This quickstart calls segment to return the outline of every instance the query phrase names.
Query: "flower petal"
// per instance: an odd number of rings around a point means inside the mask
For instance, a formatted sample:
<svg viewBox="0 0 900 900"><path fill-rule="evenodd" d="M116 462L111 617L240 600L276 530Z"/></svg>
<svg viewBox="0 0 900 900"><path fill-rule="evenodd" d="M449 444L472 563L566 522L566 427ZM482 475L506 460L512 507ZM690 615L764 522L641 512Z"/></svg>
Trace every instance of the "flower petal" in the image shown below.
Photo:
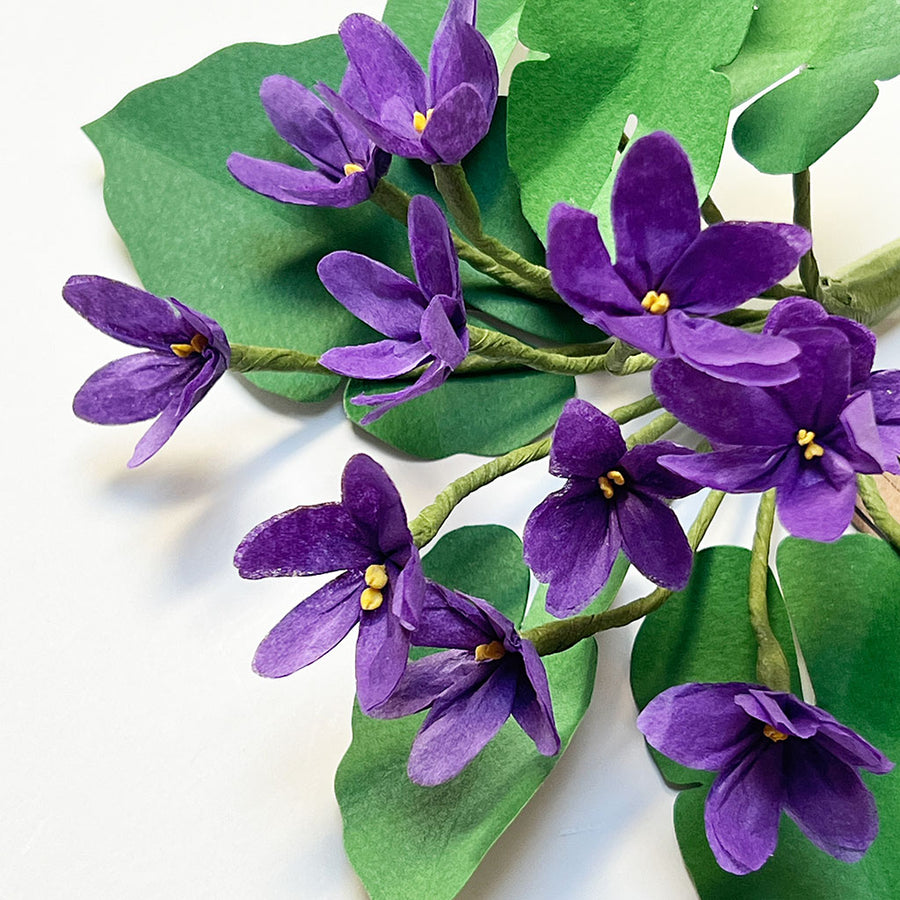
<svg viewBox="0 0 900 900"><path fill-rule="evenodd" d="M277 624L259 646L253 661L254 672L267 677L282 677L290 674L318 659L339 643L359 620L361 611L359 596L365 585L358 572L345 572L319 589L290 612Z"/></svg>
<svg viewBox="0 0 900 900"><path fill-rule="evenodd" d="M498 72L493 53L486 39L474 28L472 23L457 18L455 9L449 6L437 30L431 47L428 65L431 101L433 106L460 84L469 84L480 96L488 118L492 117L498 94Z"/></svg>
<svg viewBox="0 0 900 900"><path fill-rule="evenodd" d="M424 195L417 195L410 201L408 214L409 244L417 281L426 299L430 299L440 294L455 298L461 297L459 264L448 224L439 206L430 198Z"/></svg>
<svg viewBox="0 0 900 900"><path fill-rule="evenodd" d="M630 480L642 493L672 499L685 497L696 492L700 487L696 482L682 477L659 464L659 457L664 455L668 457L675 455L691 456L694 451L669 441L657 441L651 444L638 444L626 453L620 461L620 465Z"/></svg>
<svg viewBox="0 0 900 900"><path fill-rule="evenodd" d="M394 378L407 373L421 364L430 356L429 349L422 341L409 342L400 340L386 339L386 340L363 345L333 348L325 352L320 358L320 364L340 374L357 378L374 379L385 379Z"/></svg>
<svg viewBox="0 0 900 900"><path fill-rule="evenodd" d="M886 470L888 463L881 437L876 422L872 396L867 392L860 392L849 400L840 415L840 422L847 439L848 447L840 446L839 450L856 472L875 474Z"/></svg>
<svg viewBox="0 0 900 900"><path fill-rule="evenodd" d="M408 632L386 603L375 610L362 612L356 650L356 668L357 694L362 712L367 713L385 701L397 685L406 667L410 643Z"/></svg>
<svg viewBox="0 0 900 900"><path fill-rule="evenodd" d="M491 117L479 92L471 84L460 84L438 100L434 106L431 118L422 133L422 146L433 152L439 163L446 165L457 165L485 136L490 126Z"/></svg>
<svg viewBox="0 0 900 900"><path fill-rule="evenodd" d="M516 695L511 713L522 728L534 742L539 752L548 757L560 752L561 742L555 723L548 680L544 666L533 645L527 640L523 639L521 643L522 658L526 677L519 677Z"/></svg>
<svg viewBox="0 0 900 900"><path fill-rule="evenodd" d="M729 492L742 493L762 491L785 482L793 474L794 468L784 462L790 453L783 448L769 447L743 446L703 454L660 456L660 464L678 474L705 486Z"/></svg>
<svg viewBox="0 0 900 900"><path fill-rule="evenodd" d="M554 429L550 458L550 470L552 474L565 477L574 476L596 479L618 464L625 452L626 446L618 423L609 416L586 401L579 399L570 399L566 403Z"/></svg>
<svg viewBox="0 0 900 900"><path fill-rule="evenodd" d="M831 459L804 460L798 446L797 452L790 455L796 467L795 474L779 486L776 498L777 510L780 521L793 536L823 542L836 541L849 525L853 515L856 497L856 481L853 469L828 448L825 452Z"/></svg>
<svg viewBox="0 0 900 900"><path fill-rule="evenodd" d="M391 409L407 401L423 395L441 386L449 376L451 369L439 362L435 362L425 370L413 384L394 392L379 394L362 394L352 398L352 402L357 405L372 406L377 407L371 412L366 414L360 421L360 425L368 425L375 421Z"/></svg>
<svg viewBox="0 0 900 900"><path fill-rule="evenodd" d="M438 295L432 299L422 316L420 327L423 342L436 360L451 369L459 365L466 357L468 350L468 331L464 328L460 338L450 318L451 315L461 316L465 322L465 313L463 303L445 295Z"/></svg>
<svg viewBox="0 0 900 900"><path fill-rule="evenodd" d="M809 233L795 225L760 222L729 222L714 223L698 235L662 281L662 290L669 295L672 306L695 314L712 315L730 310L775 284L793 270L811 245Z"/></svg>
<svg viewBox="0 0 900 900"><path fill-rule="evenodd" d="M677 141L668 133L656 132L635 141L625 152L614 183L611 206L612 220L616 243L616 270L639 300L651 289L658 289L667 273L698 235L700 228L699 205L689 159Z"/></svg>
<svg viewBox="0 0 900 900"><path fill-rule="evenodd" d="M418 551L410 538L407 545L400 550L400 556L409 553L409 558L394 579L393 589L391 593L391 611L407 630L416 630L420 623L425 601L425 580Z"/></svg>
<svg viewBox="0 0 900 900"><path fill-rule="evenodd" d="M863 767L876 774L885 774L893 770L895 764L875 747L850 728L838 722L822 710L818 711L825 719L820 723L815 742L829 753L851 766Z"/></svg>
<svg viewBox="0 0 900 900"><path fill-rule="evenodd" d="M492 623L473 598L430 581L426 581L424 607L420 623L412 636L412 645L445 648L461 648L472 650L480 644L488 643L499 638Z"/></svg>

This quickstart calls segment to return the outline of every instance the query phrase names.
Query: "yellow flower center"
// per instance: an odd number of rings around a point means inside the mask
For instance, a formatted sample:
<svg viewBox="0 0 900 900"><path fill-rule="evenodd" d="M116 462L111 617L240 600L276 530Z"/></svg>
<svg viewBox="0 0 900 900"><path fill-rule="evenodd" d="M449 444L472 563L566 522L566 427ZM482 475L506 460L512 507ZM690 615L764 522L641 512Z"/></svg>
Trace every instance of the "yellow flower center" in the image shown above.
<svg viewBox="0 0 900 900"><path fill-rule="evenodd" d="M804 429L800 429L796 436L797 443L804 448L804 459L809 460L824 456L824 448L815 442L815 432Z"/></svg>
<svg viewBox="0 0 900 900"><path fill-rule="evenodd" d="M355 163L346 163L343 168L345 177L349 175L364 171L364 167L359 165Z"/></svg>
<svg viewBox="0 0 900 900"><path fill-rule="evenodd" d="M206 337L198 333L194 336L189 344L171 344L170 348L175 355L181 358L188 358L194 353L202 353L207 347L209 342Z"/></svg>
<svg viewBox="0 0 900 900"><path fill-rule="evenodd" d="M605 474L607 475L598 477L598 483L603 495L606 499L610 499L614 496L615 486L623 486L625 482L623 474L617 470L611 470Z"/></svg>
<svg viewBox="0 0 900 900"><path fill-rule="evenodd" d="M763 734L772 741L777 743L787 739L788 735L776 729L773 726L766 724L763 730Z"/></svg>
<svg viewBox="0 0 900 900"><path fill-rule="evenodd" d="M505 648L501 642L496 640L489 643L478 645L475 649L475 660L478 662L501 659L505 654Z"/></svg>
<svg viewBox="0 0 900 900"><path fill-rule="evenodd" d="M429 122L433 113L433 108L428 108L425 114L418 111L414 111L413 122L413 126L418 134L422 134L426 126Z"/></svg>
<svg viewBox="0 0 900 900"><path fill-rule="evenodd" d="M660 293L650 290L645 296L641 302L641 306L652 314L661 315L668 311L670 307L670 299L666 293Z"/></svg>
<svg viewBox="0 0 900 900"><path fill-rule="evenodd" d="M383 589L389 583L385 565L373 564L368 566L364 574L365 587L360 596L360 603L363 610L370 611L378 609L383 604Z"/></svg>

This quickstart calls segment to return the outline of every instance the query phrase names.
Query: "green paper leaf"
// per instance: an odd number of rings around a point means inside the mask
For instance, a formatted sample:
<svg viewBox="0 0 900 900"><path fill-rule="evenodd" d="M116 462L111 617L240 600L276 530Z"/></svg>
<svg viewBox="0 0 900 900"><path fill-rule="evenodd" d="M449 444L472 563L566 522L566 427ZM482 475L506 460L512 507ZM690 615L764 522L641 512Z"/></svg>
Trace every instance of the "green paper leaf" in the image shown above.
<svg viewBox="0 0 900 900"><path fill-rule="evenodd" d="M335 789L344 820L344 842L351 861L373 900L449 900L462 888L485 854L541 784L559 759L542 757L516 723L510 719L493 742L452 782L433 788L416 787L406 776L406 764L412 740L425 714L394 721L367 719L356 707L353 714L353 741L336 774ZM499 526L474 526L448 534L422 559L427 575L465 579L466 590L497 604L508 615L521 615L525 597L521 540ZM596 644L592 640L545 660L558 730L566 747L590 700L596 668Z"/></svg>
<svg viewBox="0 0 900 900"><path fill-rule="evenodd" d="M759 4L739 56L722 70L732 79L735 106L802 66L802 70L758 99L741 114L734 127L733 142L739 153L760 170L769 173L794 173L809 167L861 120L879 94L874 82L895 77L900 71L900 21L895 0L836 0L824 4L816 0L767 0Z"/></svg>
<svg viewBox="0 0 900 900"><path fill-rule="evenodd" d="M566 401L575 395L575 381L572 377L527 371L452 377L439 388L394 408L364 429L394 447L422 459L438 459L460 452L492 456L503 454L536 438L554 425ZM370 408L353 404L350 400L360 394L384 393L388 390L385 382L350 380L345 391L344 408L348 417L357 424Z"/></svg>
<svg viewBox="0 0 900 900"><path fill-rule="evenodd" d="M734 59L746 32L752 11L751 0L709 0L703 3L673 3L668 0L527 0L519 27L520 38L530 49L549 53L549 60L520 63L513 73L510 91L509 134L510 160L521 182L524 213L539 235L544 233L550 207L560 200L588 209L606 222L612 171L620 138L630 115L638 117L636 137L662 128L678 137L691 158L701 198L707 193L717 170L726 131L731 98L730 83L714 69Z"/></svg>

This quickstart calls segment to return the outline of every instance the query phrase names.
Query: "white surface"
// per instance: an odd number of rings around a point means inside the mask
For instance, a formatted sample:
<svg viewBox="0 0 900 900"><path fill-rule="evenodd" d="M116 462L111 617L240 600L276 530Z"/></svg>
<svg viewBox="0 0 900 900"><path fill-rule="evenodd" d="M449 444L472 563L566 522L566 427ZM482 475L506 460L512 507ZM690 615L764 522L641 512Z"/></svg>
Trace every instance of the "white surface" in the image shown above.
<svg viewBox="0 0 900 900"><path fill-rule="evenodd" d="M349 713L353 690L352 640L308 670L281 681L259 680L248 668L252 652L273 623L312 589L315 579L242 582L231 569L232 551L246 530L278 510L334 498L346 457L364 449L389 468L413 514L448 481L478 464L472 457L410 463L351 428L335 403L308 412L275 400L264 404L234 378L223 378L158 457L133 473L124 467L143 426L104 429L77 421L70 412L71 397L86 375L122 351L64 307L59 291L68 274L88 272L136 281L129 260L102 207L100 159L78 127L107 111L134 86L183 70L218 48L243 40L288 43L330 31L353 9L379 14L378 1L217 3L214 10L193 0L139 4L96 2L16 4L5 12L4 91L4 360L3 520L4 594L0 624L3 740L0 744L0 894L5 898L363 898L365 893L344 856L332 775L349 740ZM671 826L672 795L663 788L637 733L627 680L629 633L613 632L600 638L600 666L594 702L567 754L539 794L497 844L461 896L467 900L548 897L689 898L695 895L681 863ZM896 159L900 84L889 84L866 122L815 167L813 193L820 263L825 272L898 235ZM761 176L729 151L715 197L730 218L789 218L789 179ZM537 464L468 500L454 513L449 526L498 520L516 529L555 482ZM735 501L713 530L714 540L747 542L751 504ZM640 394L618 381L602 401L607 408ZM900 365L896 332L881 350L881 365ZM628 580L623 600L644 592L640 582ZM599 401L599 390L586 384L583 395Z"/></svg>

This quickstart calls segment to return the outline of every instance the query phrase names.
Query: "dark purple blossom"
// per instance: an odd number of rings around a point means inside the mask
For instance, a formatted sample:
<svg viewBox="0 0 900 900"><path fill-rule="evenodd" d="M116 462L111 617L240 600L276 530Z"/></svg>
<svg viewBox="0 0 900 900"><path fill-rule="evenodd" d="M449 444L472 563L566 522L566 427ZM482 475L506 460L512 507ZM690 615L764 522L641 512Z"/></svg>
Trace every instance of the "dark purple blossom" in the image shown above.
<svg viewBox="0 0 900 900"><path fill-rule="evenodd" d="M356 72L365 94L363 102L356 96L339 96L323 84L317 87L335 109L369 135L376 145L393 154L430 163L458 164L488 132L498 95L498 73L493 54L485 38L475 29L476 0L451 0L435 35L430 54L427 76L408 49L386 25L364 14L354 14L345 19L338 30L352 69Z"/></svg>
<svg viewBox="0 0 900 900"><path fill-rule="evenodd" d="M72 276L63 288L63 296L68 304L101 331L129 345L146 348L148 352L128 356L110 363L93 374L76 394L73 405L75 414L85 420L101 424L126 424L158 417L137 444L127 466L136 467L154 455L172 435L175 429L229 366L230 348L221 326L214 320L172 298L164 299L144 291L101 276Z"/></svg>
<svg viewBox="0 0 900 900"><path fill-rule="evenodd" d="M393 393L356 396L354 404L377 407L361 420L364 425L374 421L390 409L408 400L422 395L444 383L452 369L467 356L469 341L457 256L445 218L436 203L424 195L418 195L410 202L408 219L410 251L418 284L381 263L350 251L337 251L323 258L317 267L320 279L332 295L353 314L386 336L386 340L364 345L334 348L322 355L321 364L341 374L364 379L389 379L401 376L420 366L426 367L414 383Z"/></svg>
<svg viewBox="0 0 900 900"><path fill-rule="evenodd" d="M724 382L700 372L675 359L657 363L652 376L653 390L668 410L712 441L713 453L661 458L660 463L675 472L710 487L735 493L758 492L775 487L779 519L793 536L830 542L840 537L852 518L856 495L856 473L882 473L888 465L877 426L872 396L868 391L851 392L854 361L853 345L841 329L828 325L790 330L791 337L801 348L799 377L788 384L764 387Z"/></svg>
<svg viewBox="0 0 900 900"><path fill-rule="evenodd" d="M859 861L877 835L878 819L873 796L858 774L860 767L880 775L891 771L893 763L856 733L828 713L789 694L746 683L690 684L672 687L655 697L638 717L637 725L651 745L674 760L691 768L719 772L706 799L705 820L708 842L721 868L740 876L759 869L776 850L779 821L784 810L815 845L843 862Z"/></svg>
<svg viewBox="0 0 900 900"><path fill-rule="evenodd" d="M798 225L726 221L701 230L698 200L688 158L673 136L658 131L635 142L624 157L614 183L611 208L616 254L615 265L599 233L597 219L591 213L559 203L551 211L548 235L548 261L554 285L565 300L589 322L658 359L677 357L698 369L723 379L750 384L778 384L795 377L797 348L788 338L750 334L706 318L735 308L790 273L810 246L810 235Z"/></svg>
<svg viewBox="0 0 900 900"><path fill-rule="evenodd" d="M627 451L617 422L584 400L568 400L554 430L549 471L568 480L564 488L548 496L530 515L524 531L525 560L540 581L549 582L546 610L559 618L580 612L605 584L620 549L642 573L658 584L677 591L688 583L693 554L677 518L663 500L687 496L697 490L697 485L660 467L658 457L692 452L668 441L636 446Z"/></svg>
<svg viewBox="0 0 900 900"><path fill-rule="evenodd" d="M333 111L312 91L285 75L271 75L262 82L260 96L267 114L279 135L315 166L313 171L278 162L232 153L227 162L229 171L240 183L254 191L284 203L338 207L348 207L366 201L390 165L390 155L376 148L366 134L339 113ZM364 104L365 95L352 68L346 72L339 95L351 103Z"/></svg>
<svg viewBox="0 0 900 900"><path fill-rule="evenodd" d="M359 623L356 656L357 693L364 712L384 701L397 684L406 666L411 633L418 626L424 599L424 581L418 553L410 535L403 506L395 486L381 466L363 453L350 458L343 472L341 502L292 509L263 522L246 536L236 551L235 562L241 576L252 580L267 577L322 574L346 569L287 614L270 632L256 652L253 665L259 675L282 678L313 662L337 645Z"/></svg>
<svg viewBox="0 0 900 900"><path fill-rule="evenodd" d="M420 626L412 637L416 645L450 648L410 663L388 701L368 713L377 718L397 718L431 708L413 743L408 766L410 780L425 786L438 785L458 775L497 733L511 715L535 743L541 754L551 756L560 751L560 740L554 720L546 671L532 643L520 637L511 622L486 602L429 582L426 591L426 605Z"/></svg>

